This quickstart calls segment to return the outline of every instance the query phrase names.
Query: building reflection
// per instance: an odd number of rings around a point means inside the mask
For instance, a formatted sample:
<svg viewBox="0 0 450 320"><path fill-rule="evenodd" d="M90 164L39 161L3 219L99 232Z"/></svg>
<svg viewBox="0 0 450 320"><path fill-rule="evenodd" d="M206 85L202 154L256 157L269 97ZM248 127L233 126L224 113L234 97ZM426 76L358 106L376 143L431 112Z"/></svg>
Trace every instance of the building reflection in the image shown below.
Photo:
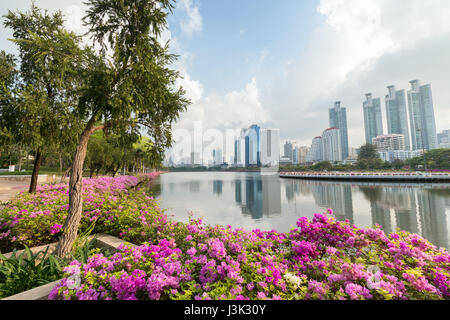
<svg viewBox="0 0 450 320"><path fill-rule="evenodd" d="M308 187L315 200L316 205L324 209L333 208L334 216L339 220L344 222L347 218L352 225L354 222L352 192L351 185L345 184L335 184L312 181L308 181Z"/></svg>
<svg viewBox="0 0 450 320"><path fill-rule="evenodd" d="M353 205L358 206L358 202L354 203L352 192L359 190L370 205L370 209L372 226L379 224L387 234L394 232L398 229L419 234L439 247L449 248L449 235L446 209L450 209L450 189L446 188L440 189L431 186L403 185L393 185L349 183L340 183L321 181L305 181L286 182L286 198L290 201L295 198L297 189L294 185L298 184L301 195L308 195L305 186L313 196L316 205L321 208L332 208L337 219L343 221L347 219L353 224L354 220Z"/></svg>
<svg viewBox="0 0 450 320"><path fill-rule="evenodd" d="M388 205L386 205L386 201L383 202L384 192L382 187L368 185L370 186L360 186L359 189L363 194L365 198L369 201L370 205L371 214L372 222L372 226L378 225L382 226L385 233L390 233L394 231L392 227L391 219L390 210Z"/></svg>
<svg viewBox="0 0 450 320"><path fill-rule="evenodd" d="M296 196L301 194L302 192L301 187L303 186L299 182L295 180L290 180L292 181L287 181L285 184L285 194L288 201L289 202L290 202L294 201Z"/></svg>
<svg viewBox="0 0 450 320"><path fill-rule="evenodd" d="M360 189L370 202L373 225L377 224L381 225L386 233L394 232L398 229L407 231L419 234L434 244L440 247L449 247L448 226L446 214L446 209L450 207L447 200L450 195L450 190L445 191L439 190L418 188L410 186L406 186L401 188L385 186L365 187L360 186Z"/></svg>
<svg viewBox="0 0 450 320"><path fill-rule="evenodd" d="M425 190L422 192L418 193L417 199L419 215L421 223L422 236L434 244L441 247L448 247L449 243L448 240L448 227L446 213L446 202L443 196L434 190Z"/></svg>
<svg viewBox="0 0 450 320"><path fill-rule="evenodd" d="M276 216L281 216L281 188L280 179L270 176L266 176L248 176L244 179L237 179L234 181L235 191L235 202L240 205L242 214L244 215L251 216L254 220Z"/></svg>
<svg viewBox="0 0 450 320"><path fill-rule="evenodd" d="M201 185L200 181L191 181L189 184L189 191L192 193L198 193L200 190L200 183Z"/></svg>
<svg viewBox="0 0 450 320"><path fill-rule="evenodd" d="M218 195L220 196L222 194L223 190L223 181L221 180L214 180L213 183L213 193Z"/></svg>

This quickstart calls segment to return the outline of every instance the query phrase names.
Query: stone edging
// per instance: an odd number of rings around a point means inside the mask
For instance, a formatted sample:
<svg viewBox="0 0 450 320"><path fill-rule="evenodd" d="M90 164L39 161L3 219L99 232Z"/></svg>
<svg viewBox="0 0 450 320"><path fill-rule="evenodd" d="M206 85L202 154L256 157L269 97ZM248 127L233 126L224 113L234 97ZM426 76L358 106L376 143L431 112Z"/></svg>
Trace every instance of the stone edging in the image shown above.
<svg viewBox="0 0 450 320"><path fill-rule="evenodd" d="M29 290L18 294L1 299L2 300L47 300L48 296L51 291L62 279ZM99 234L88 237L91 239L96 236L96 242L95 246L99 248L103 248L113 250L118 250L119 245L125 244L135 246L134 244L124 241L116 237L104 234ZM53 251L56 247L57 243L53 243L53 244L36 247L29 249L34 253L44 250L48 247L50 247L49 252ZM8 253L3 255L7 257L11 257L12 253ZM19 254L24 251L21 250L16 252Z"/></svg>

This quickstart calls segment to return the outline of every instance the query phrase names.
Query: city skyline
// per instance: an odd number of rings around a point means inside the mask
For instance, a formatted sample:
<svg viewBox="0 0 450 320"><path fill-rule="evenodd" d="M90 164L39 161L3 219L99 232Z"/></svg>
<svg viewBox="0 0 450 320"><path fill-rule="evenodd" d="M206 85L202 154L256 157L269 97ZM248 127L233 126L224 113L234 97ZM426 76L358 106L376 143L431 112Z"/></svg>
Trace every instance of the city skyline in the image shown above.
<svg viewBox="0 0 450 320"><path fill-rule="evenodd" d="M425 149L435 149L443 146L444 148L450 146L450 130L443 130L441 134L436 131L434 107L432 96L431 84L422 85L419 79L409 81L411 88L406 95L404 89L397 90L395 85L387 85L388 93L385 97L385 102L387 134L384 134L381 102L381 98L373 98L372 92L365 94L366 99L363 103L363 117L366 142L380 146L374 141L386 141L395 139L397 148L379 149L381 158L386 162L398 157L401 160L420 155L416 152ZM328 109L330 127L324 130L321 135L313 138L310 146L296 146L297 142L289 140L280 143L280 129L263 129L258 125L254 124L247 128L241 129L240 134L234 141L234 154L230 158L230 164L247 167L252 166L261 166L261 132L277 130L276 142L279 152L279 160L287 160L291 163L296 164L305 163L298 161L298 148L308 148L305 158L305 162L311 163L324 160L334 162L341 162L346 160L353 146L345 145L344 141L348 141L346 116L346 108L341 106L342 101L335 101L334 107ZM265 152L274 148L265 143ZM338 140L335 134L329 134L336 131L340 135ZM411 132L416 132L415 136L408 134ZM402 154L396 151L407 151ZM340 152L336 152L336 148L340 148ZM241 160L243 154L246 158ZM216 162L213 156L213 164Z"/></svg>
<svg viewBox="0 0 450 320"><path fill-rule="evenodd" d="M310 146L311 140L327 127L327 109L338 99L347 109L349 147L358 147L365 142L365 136L360 95L370 91L374 97L385 97L387 83L406 89L404 84L415 77L432 83L437 132L447 130L450 117L450 93L447 89L450 47L450 2L441 0L419 1L412 0L384 1L367 0L365 4L358 0L320 0L279 3L271 1L251 0L236 4L196 0L180 0L169 20L169 28L163 32L163 40L171 40L171 51L181 57L175 65L184 78L180 81L193 103L173 127L192 130L194 121L200 121L205 128L238 129L250 123L258 123L261 127L280 128L280 141L295 141L298 146ZM67 28L81 34L84 30L81 21L86 6L75 0L37 0L36 4L52 11L59 9L67 16ZM29 0L18 0L13 3L0 3L0 12L3 16L9 10L29 10ZM0 30L2 34L1 46L5 51L16 53L14 46L9 40L12 32L1 25ZM388 132L385 107L381 101L384 132ZM265 23L269 18L273 23ZM318 131L318 123L323 123Z"/></svg>

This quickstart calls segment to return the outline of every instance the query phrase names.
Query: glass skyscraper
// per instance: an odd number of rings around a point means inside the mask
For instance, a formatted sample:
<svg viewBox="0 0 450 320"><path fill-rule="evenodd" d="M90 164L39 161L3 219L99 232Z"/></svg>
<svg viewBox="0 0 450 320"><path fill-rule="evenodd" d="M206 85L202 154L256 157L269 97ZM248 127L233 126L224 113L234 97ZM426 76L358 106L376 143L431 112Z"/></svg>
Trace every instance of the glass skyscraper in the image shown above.
<svg viewBox="0 0 450 320"><path fill-rule="evenodd" d="M261 153L260 132L260 127L257 125L254 125L250 126L247 134L248 140L248 149L246 146L246 153L248 150L248 161L247 166L258 166L258 168L261 164L260 157ZM247 144L247 139L246 142Z"/></svg>
<svg viewBox="0 0 450 320"><path fill-rule="evenodd" d="M372 143L372 139L377 137L383 135L383 131L381 109L381 105L380 98L373 99L371 92L366 95L366 101L363 102L364 119L366 143L370 144Z"/></svg>
<svg viewBox="0 0 450 320"><path fill-rule="evenodd" d="M432 98L431 85L429 84L421 86L419 80L410 80L411 90L408 91L408 100L410 121L412 146L413 150L428 149L433 149L437 148L437 138L435 120L433 103Z"/></svg>
<svg viewBox="0 0 450 320"><path fill-rule="evenodd" d="M334 127L340 129L340 136L341 150L342 160L344 160L348 157L349 153L348 140L348 131L347 127L346 108L341 108L341 101L335 102L334 108L329 109L330 127Z"/></svg>
<svg viewBox="0 0 450 320"><path fill-rule="evenodd" d="M387 124L388 134L401 134L404 136L405 144L405 149L410 151L410 138L408 126L408 119L407 115L406 106L405 91L403 90L396 91L394 86L392 85L387 87L389 92L385 99L386 108Z"/></svg>

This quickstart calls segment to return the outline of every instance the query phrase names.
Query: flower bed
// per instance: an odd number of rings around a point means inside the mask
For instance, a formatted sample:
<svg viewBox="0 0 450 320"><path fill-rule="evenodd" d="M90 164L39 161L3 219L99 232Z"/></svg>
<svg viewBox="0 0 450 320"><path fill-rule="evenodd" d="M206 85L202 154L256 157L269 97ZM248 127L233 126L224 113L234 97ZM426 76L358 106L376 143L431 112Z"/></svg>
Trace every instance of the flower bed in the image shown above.
<svg viewBox="0 0 450 320"><path fill-rule="evenodd" d="M402 232L387 235L379 228L360 229L346 222L336 221L331 212L315 214L313 219L302 218L297 221L297 227L288 232L234 229L230 226L211 226L203 224L201 220L191 220L187 224L170 220L159 207L153 198L142 190L130 190L119 188L118 194L106 186L102 189L94 188L91 197L85 197L84 226L96 221L97 231L111 234L140 246L136 247L123 247L115 254L108 258L100 254L90 257L85 265L74 260L66 270L65 278L51 292L49 299L239 299L446 299L450 299L450 255L445 249L439 249L418 235ZM59 216L56 209L54 213L45 216L56 217L47 224L47 237ZM73 288L73 273L79 274L81 278L80 287ZM17 225L26 224L23 220L32 220L36 218L22 218ZM18 230L29 230L11 228L15 236L19 235ZM23 210L17 203L13 204L17 210ZM12 232L7 238L11 240Z"/></svg>
<svg viewBox="0 0 450 320"><path fill-rule="evenodd" d="M276 299L448 299L450 295L450 254L443 249L439 250L418 235L401 232L386 236L381 229L359 229L344 222L337 221L329 214L316 214L311 222L306 218L298 219L297 228L288 233L255 230L249 231L227 227L202 225L201 220L193 220L188 224L176 223L165 221L157 224L160 228L159 239L134 248L124 247L109 259L99 255L90 258L86 265L73 260L70 272L79 267L82 280L80 288L69 289L68 277L55 287L48 298L53 299L233 299L241 300ZM133 236L126 235L130 242Z"/></svg>
<svg viewBox="0 0 450 320"><path fill-rule="evenodd" d="M33 194L22 192L0 211L0 252L7 252L17 249L22 249L26 246L31 247L57 242L68 211L69 204L67 184L50 184L37 187L37 192ZM139 177L129 176L92 178L83 180L83 211L80 226L80 233L86 230L95 222L93 233L107 232L113 235L126 234L131 228L137 227L139 214L137 208L151 212L159 209L152 197L148 197L143 193L129 192L130 187L136 186L140 180L147 179L151 180L157 177L159 172L149 173Z"/></svg>

